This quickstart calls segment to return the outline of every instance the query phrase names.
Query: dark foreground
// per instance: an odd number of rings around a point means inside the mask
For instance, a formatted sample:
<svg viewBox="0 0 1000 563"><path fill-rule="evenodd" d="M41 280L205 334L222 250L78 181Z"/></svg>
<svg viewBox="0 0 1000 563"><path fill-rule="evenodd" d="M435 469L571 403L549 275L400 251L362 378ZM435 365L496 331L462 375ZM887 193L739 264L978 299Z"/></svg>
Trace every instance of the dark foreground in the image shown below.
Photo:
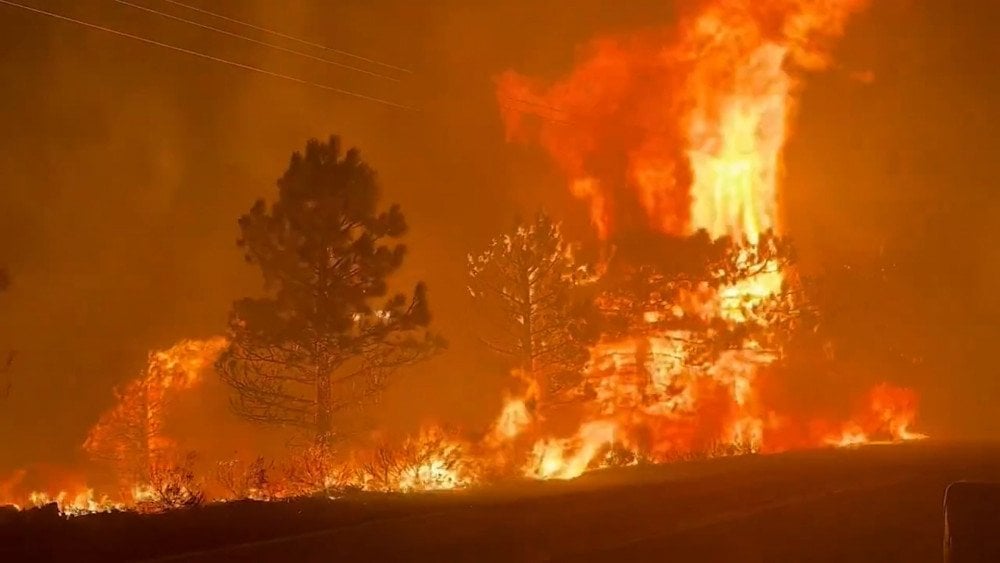
<svg viewBox="0 0 1000 563"><path fill-rule="evenodd" d="M942 495L948 482L963 479L1000 480L1000 446L926 444L871 446L857 450L800 452L771 456L756 456L599 472L571 482L521 483L488 490L414 495L364 495L337 500L311 499L280 503L238 502L154 516L99 514L65 520L35 511L0 520L0 561L66 559L103 561L149 559L177 561L552 561L833 562L940 562L942 557Z"/></svg>

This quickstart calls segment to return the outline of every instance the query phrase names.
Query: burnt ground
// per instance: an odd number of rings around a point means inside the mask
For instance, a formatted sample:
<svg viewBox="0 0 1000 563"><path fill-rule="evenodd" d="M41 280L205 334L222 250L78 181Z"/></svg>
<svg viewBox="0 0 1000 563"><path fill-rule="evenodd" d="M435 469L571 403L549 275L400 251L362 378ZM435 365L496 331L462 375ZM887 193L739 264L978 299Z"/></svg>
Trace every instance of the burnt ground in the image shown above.
<svg viewBox="0 0 1000 563"><path fill-rule="evenodd" d="M76 560L246 561L549 561L794 562L940 562L942 557L942 499L945 485L959 479L1000 480L1000 445L922 443L723 459L596 472L570 482L528 482L507 484L484 490L406 495L357 495L336 500L310 499L274 503L232 502L159 515L101 514L65 519L40 510L0 515L0 561L67 559Z"/></svg>

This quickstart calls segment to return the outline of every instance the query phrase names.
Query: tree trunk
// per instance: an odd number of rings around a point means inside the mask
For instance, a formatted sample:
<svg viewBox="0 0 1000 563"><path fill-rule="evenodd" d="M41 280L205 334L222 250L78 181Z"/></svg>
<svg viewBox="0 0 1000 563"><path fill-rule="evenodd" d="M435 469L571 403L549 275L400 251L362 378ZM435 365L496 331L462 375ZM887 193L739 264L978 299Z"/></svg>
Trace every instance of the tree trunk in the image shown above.
<svg viewBox="0 0 1000 563"><path fill-rule="evenodd" d="M535 304L531 276L526 266L520 271L520 279L522 305L521 316L523 321L522 326L521 346L522 358L522 370L538 384L535 408L546 403L549 390L549 383L546 373L539 369L535 338Z"/></svg>
<svg viewBox="0 0 1000 563"><path fill-rule="evenodd" d="M153 460L153 454L151 445L154 439L151 421L151 410L149 394L149 385L148 376L142 380L140 413L142 418L139 422L139 432L140 436L139 447L139 456L137 481L143 483L148 483L152 472Z"/></svg>
<svg viewBox="0 0 1000 563"><path fill-rule="evenodd" d="M318 445L329 446L332 438L332 388L330 371L324 367L317 368L316 379L316 441Z"/></svg>

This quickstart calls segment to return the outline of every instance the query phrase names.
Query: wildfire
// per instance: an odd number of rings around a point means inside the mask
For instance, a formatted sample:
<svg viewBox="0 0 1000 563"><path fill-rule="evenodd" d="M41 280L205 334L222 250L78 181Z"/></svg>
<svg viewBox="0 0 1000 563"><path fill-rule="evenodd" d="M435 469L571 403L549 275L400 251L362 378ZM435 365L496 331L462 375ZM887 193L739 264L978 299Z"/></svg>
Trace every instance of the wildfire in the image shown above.
<svg viewBox="0 0 1000 563"><path fill-rule="evenodd" d="M116 405L102 415L97 424L92 427L82 448L92 456L108 461L115 465L120 476L140 481L148 477L149 469L166 455L172 453L172 442L164 433L165 412L174 395L196 387L201 383L203 372L214 360L227 343L224 338L217 337L205 340L185 340L166 350L151 353L145 374L116 390Z"/></svg>
<svg viewBox="0 0 1000 563"><path fill-rule="evenodd" d="M676 28L598 39L588 44L573 72L549 84L508 71L498 79L498 96L504 100L523 100L522 104L501 104L509 138L538 142L567 176L570 193L587 202L597 237L611 241L615 235L652 231L680 237L704 230L712 238L728 237L736 246L735 266L754 273L734 282L686 288L678 300L644 312L630 336L602 339L593 349L584 374L595 395L576 436L538 440L526 474L537 477L571 477L605 462L599 454L615 444L658 462L697 452L777 451L801 444L783 440L783 428L790 424L809 426L815 421L792 422L760 401L758 387L761 371L781 357L782 351L751 335L707 365L697 365L690 331L660 328L663 319L719 320L732 326L767 324L759 309L781 296L789 274L760 252L766 233L779 233L782 158L804 73L829 67L829 43L843 33L849 17L866 7L865 0L739 0L696 2ZM836 436L817 437L811 444L851 445L871 442L876 434L894 442L922 437L908 430L916 409L913 392L884 385L872 390L870 404Z"/></svg>
<svg viewBox="0 0 1000 563"><path fill-rule="evenodd" d="M492 437L498 442L502 442L506 440L511 440L518 436L531 422L532 418L523 399L517 398L509 398L506 402L494 426Z"/></svg>
<svg viewBox="0 0 1000 563"><path fill-rule="evenodd" d="M657 292L628 319L625 333L605 334L591 348L575 392L577 429L561 434L549 431L538 378L528 370L513 373L524 392L507 396L494 423L479 437L459 436L434 425L404 440L357 444L339 457L319 447L300 452L279 478L258 463L235 472L237 464L228 464L231 497L271 498L351 489L407 492L468 487L496 476L519 475L534 479L571 479L598 467L665 462L688 457L776 451L803 446L852 446L880 441L896 442L924 438L912 430L918 399L911 390L881 384L871 390L856 414L848 421L798 420L765 403L760 387L765 371L782 357L783 349L768 340L768 308L786 299L782 292L795 274L782 267L770 237L782 230L779 210L782 158L804 73L829 67L829 42L842 34L850 16L865 8L866 0L718 0L695 2L676 28L594 40L572 72L549 86L510 71L499 78L498 96L524 104L502 104L508 136L538 141L567 176L570 194L586 202L598 238L611 243L617 235L644 233L685 237L704 230L713 241L725 237L732 243L728 266L746 274L733 282L724 270L708 272L707 279L681 287L670 300ZM27 499L32 507L55 502L65 515L159 504L177 508L201 500L186 468L165 465L178 449L163 428L171 401L179 393L197 388L227 341L222 337L187 341L151 355L144 374L116 390L117 402L90 431L82 448L94 457L109 461L122 481L128 501L113 501L85 487L73 493L31 493ZM704 326L712 337L728 330L740 336L727 349L707 359L697 335L683 324ZM619 314L626 308L606 294L596 299L599 308ZM609 268L602 263L584 283L595 283ZM790 426L802 430L809 440L788 438Z"/></svg>
<svg viewBox="0 0 1000 563"><path fill-rule="evenodd" d="M471 483L470 479L459 470L454 467L452 462L448 458L449 450L445 450L442 455L435 455L413 466L406 468L399 479L395 489L404 492L438 490L447 490L465 487Z"/></svg>
<svg viewBox="0 0 1000 563"><path fill-rule="evenodd" d="M542 439L533 446L532 455L524 469L525 475L532 478L545 479L573 479L585 472L591 465L595 458L606 448L614 443L616 426L612 421L592 421L581 426L576 436L568 439Z"/></svg>
<svg viewBox="0 0 1000 563"><path fill-rule="evenodd" d="M547 86L511 71L499 77L498 96L503 100L524 100L521 105L501 104L509 138L537 139L568 176L571 194L589 202L592 221L602 239L616 232L644 228L681 236L704 228L713 238L726 235L755 244L763 232L780 229L778 209L782 151L788 136L802 71L828 67L828 43L843 33L848 17L864 8L867 0L717 0L694 3L676 28L597 39L587 46L577 67L566 77ZM542 119L527 119L527 114L539 115Z"/></svg>
<svg viewBox="0 0 1000 563"><path fill-rule="evenodd" d="M872 389L863 408L850 423L846 424L840 435L830 436L825 440L827 444L841 447L875 443L887 443L925 439L927 435L910 431L909 428L916 417L917 405L917 396L912 390L894 387L886 384L881 384Z"/></svg>
<svg viewBox="0 0 1000 563"><path fill-rule="evenodd" d="M111 500L108 496L95 497L94 490L89 488L75 494L70 494L65 491L60 491L54 496L38 491L32 492L27 496L31 507L40 507L51 504L55 504L60 512L65 515L72 516L98 512L111 512L125 509L125 505Z"/></svg>

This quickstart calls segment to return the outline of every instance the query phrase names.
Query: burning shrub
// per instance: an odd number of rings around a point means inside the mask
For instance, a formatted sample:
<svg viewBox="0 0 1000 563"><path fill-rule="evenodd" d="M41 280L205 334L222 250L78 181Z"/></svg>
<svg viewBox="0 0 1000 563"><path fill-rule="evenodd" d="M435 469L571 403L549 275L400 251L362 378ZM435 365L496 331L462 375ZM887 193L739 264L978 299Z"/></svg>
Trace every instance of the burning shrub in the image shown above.
<svg viewBox="0 0 1000 563"><path fill-rule="evenodd" d="M344 467L336 462L333 455L327 446L320 444L314 444L299 451L283 464L282 470L287 486L287 493L291 495L307 495L316 493L321 491L327 493L344 489L346 481L343 477Z"/></svg>
<svg viewBox="0 0 1000 563"><path fill-rule="evenodd" d="M193 452L176 462L157 462L150 468L148 484L137 487L132 490L137 510L148 513L159 512L174 509L200 506L205 500L203 488L196 476L194 468L197 457Z"/></svg>
<svg viewBox="0 0 1000 563"><path fill-rule="evenodd" d="M759 446L751 441L741 441L731 442L719 440L712 442L707 448L692 452L686 458L690 460L740 456L753 454L758 452Z"/></svg>
<svg viewBox="0 0 1000 563"><path fill-rule="evenodd" d="M237 459L218 462L216 469L216 480L228 493L230 498L239 499L269 500L275 496L274 484L270 478L270 473L275 465L259 456L247 464Z"/></svg>
<svg viewBox="0 0 1000 563"><path fill-rule="evenodd" d="M394 489L400 472L404 464L402 451L385 443L381 443L374 448L365 461L361 462L358 467L359 476L367 488L383 491L390 491Z"/></svg>
<svg viewBox="0 0 1000 563"><path fill-rule="evenodd" d="M418 437L406 441L399 447L383 442L377 445L365 459L358 463L358 478L364 489L382 491L404 491L450 489L468 486L471 471L461 444L449 438L439 428L423 431Z"/></svg>
<svg viewBox="0 0 1000 563"><path fill-rule="evenodd" d="M620 444L614 444L610 449L606 455L604 461L605 466L610 467L624 467L636 465L644 461L644 458L637 452L625 447Z"/></svg>

